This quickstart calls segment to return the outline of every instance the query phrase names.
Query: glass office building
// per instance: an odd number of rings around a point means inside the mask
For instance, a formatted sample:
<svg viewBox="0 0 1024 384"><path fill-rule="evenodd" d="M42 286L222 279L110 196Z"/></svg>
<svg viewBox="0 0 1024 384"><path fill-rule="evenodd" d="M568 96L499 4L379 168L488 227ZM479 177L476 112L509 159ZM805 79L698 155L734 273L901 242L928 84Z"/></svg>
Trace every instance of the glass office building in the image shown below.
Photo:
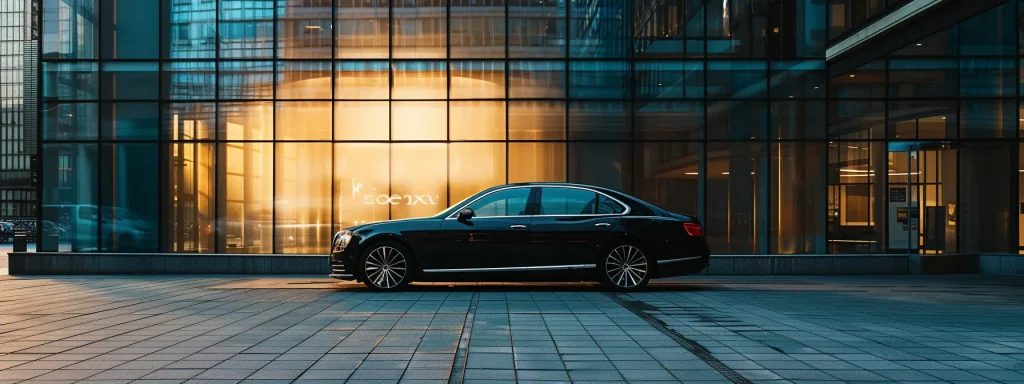
<svg viewBox="0 0 1024 384"><path fill-rule="evenodd" d="M324 254L333 231L361 223L430 215L490 185L531 181L566 181L600 185L627 192L670 210L699 216L715 254L1017 252L1019 242L1020 162L1018 3L1013 0L971 17L939 33L840 74L830 73L825 50L832 38L849 32L855 6L846 0L131 0L43 0L40 115L42 250L60 251Z"/></svg>

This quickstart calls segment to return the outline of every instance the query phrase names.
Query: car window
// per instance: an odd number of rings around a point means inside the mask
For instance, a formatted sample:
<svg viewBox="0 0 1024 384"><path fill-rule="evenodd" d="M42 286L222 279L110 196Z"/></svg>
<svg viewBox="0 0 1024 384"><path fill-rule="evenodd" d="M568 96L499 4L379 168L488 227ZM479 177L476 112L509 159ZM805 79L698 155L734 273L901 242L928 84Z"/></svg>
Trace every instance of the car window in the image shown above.
<svg viewBox="0 0 1024 384"><path fill-rule="evenodd" d="M469 207L473 209L476 217L517 216L526 214L526 208L528 199L530 192L530 188L514 188L491 193L472 203Z"/></svg>
<svg viewBox="0 0 1024 384"><path fill-rule="evenodd" d="M612 199L602 195L599 195L598 199L597 214L620 214L625 211L625 207L621 204Z"/></svg>
<svg viewBox="0 0 1024 384"><path fill-rule="evenodd" d="M567 215L594 214L596 211L597 199L599 195L595 192L583 189L571 188L546 187L541 189L540 210L539 214L544 215Z"/></svg>

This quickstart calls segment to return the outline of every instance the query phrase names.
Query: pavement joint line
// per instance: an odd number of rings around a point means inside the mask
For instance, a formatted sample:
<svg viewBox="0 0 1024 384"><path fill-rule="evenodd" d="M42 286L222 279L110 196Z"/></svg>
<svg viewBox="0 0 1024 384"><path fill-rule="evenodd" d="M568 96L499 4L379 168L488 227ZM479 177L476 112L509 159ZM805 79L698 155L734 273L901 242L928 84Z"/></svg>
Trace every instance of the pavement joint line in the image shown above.
<svg viewBox="0 0 1024 384"><path fill-rule="evenodd" d="M618 294L607 292L602 292L613 301L642 319L660 332L672 339L678 344L702 360L734 384L753 384L753 382L740 374L725 364L704 347L698 343L687 338L678 332L668 327L661 321L648 314L629 301L621 299Z"/></svg>
<svg viewBox="0 0 1024 384"><path fill-rule="evenodd" d="M463 329L460 337L460 341L457 349L448 381L449 384L459 384L463 383L467 366L469 346L474 321L480 295L479 292L474 292L469 305L466 315Z"/></svg>

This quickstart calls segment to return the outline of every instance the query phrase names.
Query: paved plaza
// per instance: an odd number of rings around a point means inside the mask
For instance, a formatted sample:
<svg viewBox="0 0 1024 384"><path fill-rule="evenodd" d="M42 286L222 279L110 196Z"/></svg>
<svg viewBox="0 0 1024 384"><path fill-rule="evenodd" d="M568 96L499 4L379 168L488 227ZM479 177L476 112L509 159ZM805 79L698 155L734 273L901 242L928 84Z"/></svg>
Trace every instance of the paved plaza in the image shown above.
<svg viewBox="0 0 1024 384"><path fill-rule="evenodd" d="M239 277L155 276L121 277L0 277L0 382L70 383L323 383L676 382L699 383L871 383L894 382L937 383L1024 383L1024 279L986 276L953 276L729 278L699 277L658 282L642 293L617 295L590 284L417 284L405 293L372 293L355 284L342 284L318 277Z"/></svg>

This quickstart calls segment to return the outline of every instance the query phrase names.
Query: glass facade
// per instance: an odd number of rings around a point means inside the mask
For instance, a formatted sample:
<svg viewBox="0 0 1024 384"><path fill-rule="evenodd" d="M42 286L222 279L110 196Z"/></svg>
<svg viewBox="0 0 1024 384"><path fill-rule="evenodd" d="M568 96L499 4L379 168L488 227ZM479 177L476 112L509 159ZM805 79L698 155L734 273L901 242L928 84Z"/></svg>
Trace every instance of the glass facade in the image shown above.
<svg viewBox="0 0 1024 384"><path fill-rule="evenodd" d="M323 254L334 230L361 223L430 215L487 187L508 182L565 181L600 185L628 192L672 211L696 214L704 224L714 254L755 254L1016 251L1021 225L1013 218L1024 198L1013 164L1019 161L1019 69L1016 0L842 75L828 78L824 56L831 0L628 1L624 0L169 0L156 1L44 0L42 50L41 217L58 225L44 228L40 250L80 251Z"/></svg>

